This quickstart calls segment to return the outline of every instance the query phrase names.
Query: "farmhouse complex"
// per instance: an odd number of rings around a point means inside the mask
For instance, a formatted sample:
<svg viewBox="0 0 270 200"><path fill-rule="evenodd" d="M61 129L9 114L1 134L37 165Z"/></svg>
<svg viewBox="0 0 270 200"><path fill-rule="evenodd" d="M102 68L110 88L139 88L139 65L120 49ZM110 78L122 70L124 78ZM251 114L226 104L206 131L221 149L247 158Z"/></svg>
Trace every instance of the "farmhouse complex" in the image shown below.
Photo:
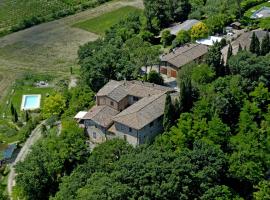
<svg viewBox="0 0 270 200"><path fill-rule="evenodd" d="M114 81L112 80L103 87L96 95L96 105L87 112L80 116L80 113L76 118L82 122L88 135L89 135L91 142L96 143L101 143L109 139L117 137L125 140L134 146L145 143L147 141L151 141L157 134L162 133L163 129L162 125L165 103L167 93L171 95L175 94L174 90L170 88L150 83L138 81Z"/></svg>

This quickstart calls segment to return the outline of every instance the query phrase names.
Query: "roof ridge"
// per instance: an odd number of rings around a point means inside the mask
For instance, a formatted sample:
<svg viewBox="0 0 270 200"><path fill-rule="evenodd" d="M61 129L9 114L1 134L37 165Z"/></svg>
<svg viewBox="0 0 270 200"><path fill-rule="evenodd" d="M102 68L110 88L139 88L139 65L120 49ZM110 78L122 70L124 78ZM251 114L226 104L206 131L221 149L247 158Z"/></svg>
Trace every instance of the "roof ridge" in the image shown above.
<svg viewBox="0 0 270 200"><path fill-rule="evenodd" d="M202 44L192 43L191 44L187 44L181 47L187 47L185 46L190 47L192 44L192 47L185 50L186 51L180 52L182 53L177 55L178 54L174 54L176 55L171 58L169 59L173 59L184 53L185 53L190 50ZM176 51L181 48L180 46Z"/></svg>
<svg viewBox="0 0 270 200"><path fill-rule="evenodd" d="M110 95L113 91L116 90L119 86L122 86L123 83L122 82L115 81L115 82L121 83L112 89L108 94L107 96ZM114 80L113 80L114 81Z"/></svg>
<svg viewBox="0 0 270 200"><path fill-rule="evenodd" d="M168 90L172 88L170 88L162 85L154 84L156 83L144 82L136 80L132 81L128 81L130 82L133 82L133 84L139 84L146 87L155 89L159 90L163 90L167 89Z"/></svg>
<svg viewBox="0 0 270 200"><path fill-rule="evenodd" d="M143 98L139 101L132 105L136 105L135 104L140 102L141 101L146 98L150 98L154 96L157 96L157 98L155 98L143 106L138 110L130 113L125 114L119 117L123 117L131 114L137 113L143 109L144 108L151 103L152 103L158 99L165 94L167 93L165 92L158 94L150 96L151 97L145 97ZM118 114L113 118L117 118L117 115L118 115L125 111L126 109L125 110Z"/></svg>

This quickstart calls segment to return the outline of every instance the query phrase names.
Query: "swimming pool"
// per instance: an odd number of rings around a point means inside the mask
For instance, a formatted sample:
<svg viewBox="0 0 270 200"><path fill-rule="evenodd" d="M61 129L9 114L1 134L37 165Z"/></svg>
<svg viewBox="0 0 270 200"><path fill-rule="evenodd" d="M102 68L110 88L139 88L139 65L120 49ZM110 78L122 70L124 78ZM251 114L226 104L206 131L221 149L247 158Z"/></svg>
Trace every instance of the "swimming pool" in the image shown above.
<svg viewBox="0 0 270 200"><path fill-rule="evenodd" d="M21 110L32 110L39 109L40 107L40 105L41 95L23 95L21 107Z"/></svg>

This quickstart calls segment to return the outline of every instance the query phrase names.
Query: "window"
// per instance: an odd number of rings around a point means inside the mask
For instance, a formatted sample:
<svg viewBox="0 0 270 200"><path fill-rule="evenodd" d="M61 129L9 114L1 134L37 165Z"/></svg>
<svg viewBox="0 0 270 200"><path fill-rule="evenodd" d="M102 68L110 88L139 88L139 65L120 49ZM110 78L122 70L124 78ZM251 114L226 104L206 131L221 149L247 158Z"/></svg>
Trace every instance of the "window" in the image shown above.
<svg viewBox="0 0 270 200"><path fill-rule="evenodd" d="M114 106L114 102L112 101L110 102L111 106Z"/></svg>
<svg viewBox="0 0 270 200"><path fill-rule="evenodd" d="M96 139L96 132L93 132L93 138Z"/></svg>
<svg viewBox="0 0 270 200"><path fill-rule="evenodd" d="M132 128L129 128L129 132L132 132Z"/></svg>
<svg viewBox="0 0 270 200"><path fill-rule="evenodd" d="M138 97L134 96L133 97L133 101L138 101L140 99Z"/></svg>
<svg viewBox="0 0 270 200"><path fill-rule="evenodd" d="M127 141L127 137L128 136L124 135L124 140Z"/></svg>
<svg viewBox="0 0 270 200"><path fill-rule="evenodd" d="M151 122L149 125L151 128L154 124L154 122Z"/></svg>

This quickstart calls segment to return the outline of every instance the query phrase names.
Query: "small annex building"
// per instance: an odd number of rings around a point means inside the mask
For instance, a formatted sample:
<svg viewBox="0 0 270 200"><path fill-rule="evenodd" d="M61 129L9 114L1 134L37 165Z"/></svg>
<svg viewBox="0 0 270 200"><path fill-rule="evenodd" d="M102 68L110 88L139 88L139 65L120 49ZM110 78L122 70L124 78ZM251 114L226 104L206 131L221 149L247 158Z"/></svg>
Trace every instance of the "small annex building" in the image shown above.
<svg viewBox="0 0 270 200"><path fill-rule="evenodd" d="M200 62L207 53L208 51L208 47L207 45L199 44L187 44L183 46L175 49L171 52L160 57L161 61L160 66L160 71L161 73L166 75L169 77L177 77L177 73L180 68L185 65L189 63L194 61L196 62Z"/></svg>
<svg viewBox="0 0 270 200"><path fill-rule="evenodd" d="M140 81L118 81L110 80L104 87L100 89L96 95L96 105L87 112L82 119L85 127L85 130L89 137L92 143L101 143L109 139L118 138L122 138L134 146L145 143L146 141L150 141L154 139L156 135L163 132L163 117L165 105L166 95L176 93L173 89L167 87Z"/></svg>

